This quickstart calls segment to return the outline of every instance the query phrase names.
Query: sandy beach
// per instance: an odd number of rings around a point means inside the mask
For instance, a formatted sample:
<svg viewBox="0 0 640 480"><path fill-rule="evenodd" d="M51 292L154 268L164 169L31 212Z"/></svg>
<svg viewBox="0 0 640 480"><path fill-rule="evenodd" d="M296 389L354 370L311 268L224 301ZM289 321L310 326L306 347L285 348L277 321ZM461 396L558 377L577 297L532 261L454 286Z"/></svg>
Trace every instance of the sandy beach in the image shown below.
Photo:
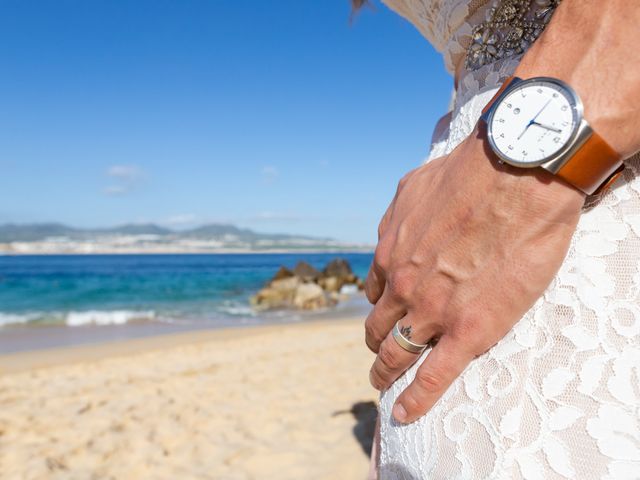
<svg viewBox="0 0 640 480"><path fill-rule="evenodd" d="M377 394L368 384L368 370L373 357L363 344L362 319L341 319L304 323L182 333L114 343L0 356L0 479L365 479Z"/></svg>

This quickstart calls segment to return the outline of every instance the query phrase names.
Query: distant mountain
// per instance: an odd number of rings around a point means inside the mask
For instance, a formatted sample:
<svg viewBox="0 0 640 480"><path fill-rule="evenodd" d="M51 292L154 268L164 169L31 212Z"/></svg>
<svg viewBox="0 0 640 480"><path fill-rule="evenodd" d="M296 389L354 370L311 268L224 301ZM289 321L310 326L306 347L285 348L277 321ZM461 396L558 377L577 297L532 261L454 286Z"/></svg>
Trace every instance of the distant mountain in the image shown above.
<svg viewBox="0 0 640 480"><path fill-rule="evenodd" d="M260 233L247 229L242 229L232 225L226 224L209 224L196 228L181 232L182 235L197 238L226 237L233 236L247 241L266 240L274 240L272 241L282 240L299 239L304 240L327 241L333 241L329 238L323 238L303 236L287 234L274 234Z"/></svg>
<svg viewBox="0 0 640 480"><path fill-rule="evenodd" d="M40 223L36 224L6 224L0 225L0 242L4 243L15 242L41 241L57 237L67 237L71 239L81 239L101 235L148 235L197 238L226 238L233 237L243 241L302 239L307 240L328 241L332 239L282 234L265 234L227 224L209 224L191 229L178 231L152 224L128 224L111 228L89 229L83 229L71 227L58 223Z"/></svg>
<svg viewBox="0 0 640 480"><path fill-rule="evenodd" d="M129 235L168 235L173 233L172 230L153 224L127 224L119 227L89 231L88 229L87 233L105 233Z"/></svg>
<svg viewBox="0 0 640 480"><path fill-rule="evenodd" d="M76 234L79 230L57 223L42 223L40 224L8 224L0 225L0 243L6 243L16 241L26 242L42 240L49 237L72 236Z"/></svg>
<svg viewBox="0 0 640 480"><path fill-rule="evenodd" d="M8 224L0 225L0 249L0 253L36 253L149 252L190 252L296 250L323 250L368 249L367 246L342 243L329 238L321 238L297 235L260 233L252 230L226 224L210 224L187 230L174 230L153 224L130 224L109 228L87 229L76 228L58 223L41 223L37 224Z"/></svg>

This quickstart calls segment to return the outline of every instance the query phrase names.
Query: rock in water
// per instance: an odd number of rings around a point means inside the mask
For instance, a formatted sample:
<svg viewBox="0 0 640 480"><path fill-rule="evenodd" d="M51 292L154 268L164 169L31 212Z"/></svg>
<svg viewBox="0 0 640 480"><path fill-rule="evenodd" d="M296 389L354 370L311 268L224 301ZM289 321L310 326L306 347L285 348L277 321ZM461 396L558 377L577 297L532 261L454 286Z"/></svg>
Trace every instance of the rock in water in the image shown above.
<svg viewBox="0 0 640 480"><path fill-rule="evenodd" d="M250 302L258 310L282 309L291 308L307 310L313 310L333 305L347 294L351 294L359 288L362 289L364 283L353 272L348 262L343 259L335 259L327 264L322 273L306 262L299 262L292 271L282 266L266 286L251 298Z"/></svg>
<svg viewBox="0 0 640 480"><path fill-rule="evenodd" d="M293 272L284 266L281 266L272 279L272 281L274 281L292 277L295 275Z"/></svg>
<svg viewBox="0 0 640 480"><path fill-rule="evenodd" d="M293 274L301 279L306 282L313 282L320 277L321 273L311 265L307 262L301 261L294 267Z"/></svg>
<svg viewBox="0 0 640 480"><path fill-rule="evenodd" d="M305 283L298 286L296 290L293 302L293 305L297 308L305 310L313 310L325 307L328 305L328 300L324 293L323 289L318 285L314 283Z"/></svg>
<svg viewBox="0 0 640 480"><path fill-rule="evenodd" d="M353 272L348 261L340 258L337 258L328 263L323 272L324 276L329 277L336 277L340 278L353 276Z"/></svg>
<svg viewBox="0 0 640 480"><path fill-rule="evenodd" d="M333 293L338 293L346 285L357 284L358 278L354 275L349 263L346 260L338 258L329 262L323 271L323 275L317 282L327 291Z"/></svg>
<svg viewBox="0 0 640 480"><path fill-rule="evenodd" d="M332 276L328 277L323 277L318 280L318 284L327 292L339 292L342 286L339 278Z"/></svg>
<svg viewBox="0 0 640 480"><path fill-rule="evenodd" d="M271 281L267 288L267 289L271 289L279 291L293 292L296 288L300 285L301 281L297 276L290 277Z"/></svg>
<svg viewBox="0 0 640 480"><path fill-rule="evenodd" d="M290 308L293 302L297 289L301 282L298 277L294 276L271 281L268 286L260 290L255 296L250 299L251 304L258 309L262 310L266 310L284 308Z"/></svg>

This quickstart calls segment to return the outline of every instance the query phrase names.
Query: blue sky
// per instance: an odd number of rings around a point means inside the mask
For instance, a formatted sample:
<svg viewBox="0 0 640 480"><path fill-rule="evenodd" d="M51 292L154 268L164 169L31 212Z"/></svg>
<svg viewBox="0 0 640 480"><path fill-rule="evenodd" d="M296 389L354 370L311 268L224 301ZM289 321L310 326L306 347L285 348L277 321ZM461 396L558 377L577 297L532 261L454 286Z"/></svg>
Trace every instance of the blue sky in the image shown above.
<svg viewBox="0 0 640 480"><path fill-rule="evenodd" d="M350 27L348 0L39 0L2 0L0 10L0 223L58 221L77 226L108 226L132 222L154 222L181 228L209 222L232 223L267 232L288 232L332 237L347 241L375 242L377 223L393 195L397 181L426 155L432 127L446 109L452 83L438 55L411 25L381 5L363 12Z"/></svg>

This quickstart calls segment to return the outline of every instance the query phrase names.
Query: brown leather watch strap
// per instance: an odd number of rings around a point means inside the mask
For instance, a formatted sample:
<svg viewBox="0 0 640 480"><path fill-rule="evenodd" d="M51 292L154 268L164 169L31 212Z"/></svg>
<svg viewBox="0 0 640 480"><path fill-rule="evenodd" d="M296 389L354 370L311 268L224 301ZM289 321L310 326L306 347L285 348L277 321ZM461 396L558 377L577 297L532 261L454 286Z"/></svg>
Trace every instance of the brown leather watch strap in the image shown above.
<svg viewBox="0 0 640 480"><path fill-rule="evenodd" d="M624 165L620 157L597 133L593 132L591 136L559 170L556 175L587 194L592 194L607 188L615 181L622 172Z"/></svg>

